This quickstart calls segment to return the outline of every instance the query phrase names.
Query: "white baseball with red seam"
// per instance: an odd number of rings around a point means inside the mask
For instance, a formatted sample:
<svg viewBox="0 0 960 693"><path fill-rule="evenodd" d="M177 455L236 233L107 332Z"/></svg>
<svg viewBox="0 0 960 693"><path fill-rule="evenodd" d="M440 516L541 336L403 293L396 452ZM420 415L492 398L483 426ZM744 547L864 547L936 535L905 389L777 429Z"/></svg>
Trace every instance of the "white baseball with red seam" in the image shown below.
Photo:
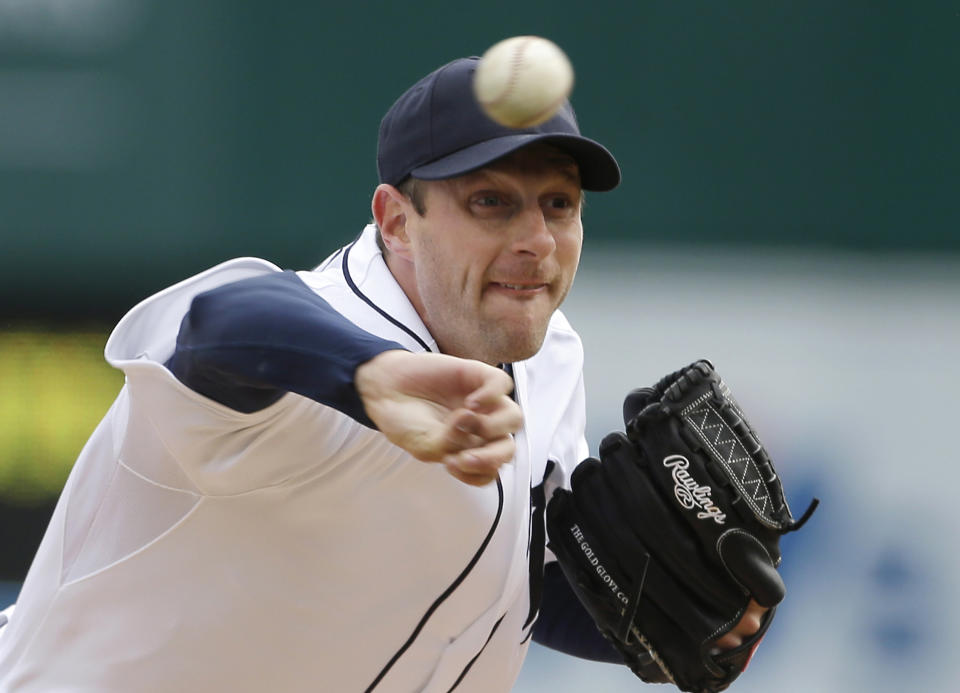
<svg viewBox="0 0 960 693"><path fill-rule="evenodd" d="M473 86L477 101L488 116L504 126L520 129L537 125L551 118L569 96L573 86L574 72L570 61L562 49L550 40L536 36L517 36L500 41L488 49L481 58L474 76Z"/></svg>

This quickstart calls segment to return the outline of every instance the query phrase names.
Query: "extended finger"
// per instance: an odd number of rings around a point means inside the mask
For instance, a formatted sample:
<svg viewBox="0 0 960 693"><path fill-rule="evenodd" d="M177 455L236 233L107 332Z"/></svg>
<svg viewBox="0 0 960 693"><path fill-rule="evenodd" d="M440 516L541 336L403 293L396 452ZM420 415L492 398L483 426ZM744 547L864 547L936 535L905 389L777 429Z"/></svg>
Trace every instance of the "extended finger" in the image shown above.
<svg viewBox="0 0 960 693"><path fill-rule="evenodd" d="M498 475L497 471L490 474L470 474L463 472L456 467L446 467L447 472L463 483L473 486L484 486L494 481Z"/></svg>
<svg viewBox="0 0 960 693"><path fill-rule="evenodd" d="M518 405L508 397L502 395L496 405L485 412L467 409L455 411L452 421L453 426L458 433L477 436L485 441L491 441L517 432L523 424L523 415Z"/></svg>
<svg viewBox="0 0 960 693"><path fill-rule="evenodd" d="M760 630L761 625L764 613L769 609L761 605L755 600L751 599L744 614L732 632L744 637L752 636Z"/></svg>
<svg viewBox="0 0 960 693"><path fill-rule="evenodd" d="M515 444L512 437L506 436L477 447L445 456L443 462L448 468L456 470L463 474L473 476L495 477L500 466L512 460L515 450Z"/></svg>
<svg viewBox="0 0 960 693"><path fill-rule="evenodd" d="M714 647L716 651L722 651L734 649L742 644L743 640L742 636L732 631L715 640Z"/></svg>
<svg viewBox="0 0 960 693"><path fill-rule="evenodd" d="M743 615L733 629L715 641L714 646L719 650L729 650L740 646L744 640L757 633L760 629L764 615L768 608L760 605L755 600L751 599Z"/></svg>
<svg viewBox="0 0 960 693"><path fill-rule="evenodd" d="M459 409L452 413L446 438L447 448L447 453L453 453L463 450L480 447L488 441L481 434L483 427L479 414L468 409Z"/></svg>
<svg viewBox="0 0 960 693"><path fill-rule="evenodd" d="M503 371L484 365L484 376L478 386L465 397L464 404L467 408L479 412L487 412L503 406L504 398L512 402L509 396L515 387L512 378Z"/></svg>

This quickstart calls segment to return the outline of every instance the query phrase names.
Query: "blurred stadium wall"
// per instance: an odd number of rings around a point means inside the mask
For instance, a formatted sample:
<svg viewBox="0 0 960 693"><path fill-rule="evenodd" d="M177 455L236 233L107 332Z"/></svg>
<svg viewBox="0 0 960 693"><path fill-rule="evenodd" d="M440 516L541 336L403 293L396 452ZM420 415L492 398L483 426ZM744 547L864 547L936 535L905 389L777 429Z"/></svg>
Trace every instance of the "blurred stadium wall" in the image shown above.
<svg viewBox="0 0 960 693"><path fill-rule="evenodd" d="M446 60L480 52L502 37L526 33L547 35L568 51L578 73L573 99L584 130L610 147L625 169L622 188L587 200L585 262L566 310L586 340L591 445L616 423L622 392L702 355L713 358L750 412L787 478L795 507L817 492L825 503L804 533L787 538L790 599L740 691L952 691L960 688L945 653L956 650L958 558L948 549L957 470L946 442L957 407L960 279L960 6L955 2L636 2L552 3L549 7L492 1L468 8L449 2L258 3L251 0L0 0L0 602L15 594L69 467L123 380L101 361L108 330L132 304L163 287L231 256L259 255L291 269L309 267L361 230L375 178L375 133L381 115L405 86ZM579 663L535 648L517 691L635 690L633 677L612 667Z"/></svg>

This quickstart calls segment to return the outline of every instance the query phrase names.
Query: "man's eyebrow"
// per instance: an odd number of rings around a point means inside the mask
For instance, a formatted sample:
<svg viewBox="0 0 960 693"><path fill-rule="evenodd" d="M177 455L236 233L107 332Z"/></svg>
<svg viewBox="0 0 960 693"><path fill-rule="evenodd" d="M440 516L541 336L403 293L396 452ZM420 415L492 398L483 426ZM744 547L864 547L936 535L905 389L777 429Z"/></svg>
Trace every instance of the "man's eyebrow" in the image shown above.
<svg viewBox="0 0 960 693"><path fill-rule="evenodd" d="M579 184L580 182L579 168L575 160L569 157L559 157L549 159L548 162L553 165L558 173L572 182Z"/></svg>
<svg viewBox="0 0 960 693"><path fill-rule="evenodd" d="M578 167L574 165L562 167L559 171L559 173L572 182L578 185L580 184L581 180Z"/></svg>

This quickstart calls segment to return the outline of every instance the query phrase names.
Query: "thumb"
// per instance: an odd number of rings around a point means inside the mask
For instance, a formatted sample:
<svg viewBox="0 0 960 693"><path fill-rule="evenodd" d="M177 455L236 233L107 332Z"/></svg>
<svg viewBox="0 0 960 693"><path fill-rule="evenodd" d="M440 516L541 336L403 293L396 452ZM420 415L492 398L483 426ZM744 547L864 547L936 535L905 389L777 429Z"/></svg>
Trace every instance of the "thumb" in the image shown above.
<svg viewBox="0 0 960 693"><path fill-rule="evenodd" d="M768 551L757 538L741 529L730 529L718 539L717 546L721 559L729 572L752 596L761 606L772 607L782 601L786 592L785 585Z"/></svg>

